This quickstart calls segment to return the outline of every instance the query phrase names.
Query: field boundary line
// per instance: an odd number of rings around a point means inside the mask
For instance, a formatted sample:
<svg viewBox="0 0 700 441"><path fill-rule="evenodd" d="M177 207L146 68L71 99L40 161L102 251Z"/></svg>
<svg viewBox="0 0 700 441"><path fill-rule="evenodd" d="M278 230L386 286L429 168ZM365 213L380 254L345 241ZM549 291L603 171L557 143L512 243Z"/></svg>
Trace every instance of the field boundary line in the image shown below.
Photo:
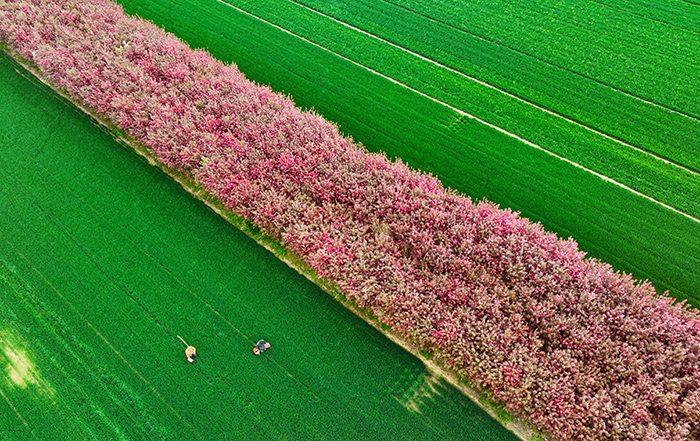
<svg viewBox="0 0 700 441"><path fill-rule="evenodd" d="M615 136L609 134L529 100L476 77L463 72L401 45L327 14L314 8L301 3L297 0L286 0L315 14L328 19L342 26L402 51L414 57L469 80L477 84L527 105L544 113L562 120L609 140L667 164L678 168L697 176L698 172L681 164L646 149L627 142Z"/></svg>
<svg viewBox="0 0 700 441"><path fill-rule="evenodd" d="M196 184L188 178L162 164L147 151L142 149L127 136L112 133L112 128L89 110L74 101L67 95L42 79L33 70L28 71L63 98L93 119L95 123L100 129L104 129L126 147L145 158L149 165L156 167L178 183L183 189L196 199L202 202L216 214L238 229L281 261L338 301L346 308L386 336L380 327L369 321L358 312L345 304L346 300L340 298L324 286L322 282L305 272L309 270L302 269L296 259L287 257L260 237L256 237L247 227L247 221L222 207L215 198L204 191L196 189ZM126 239L172 278L181 288L197 301L201 302L207 309L246 341L252 344L254 340L242 331L209 302L196 293L149 252L128 238ZM328 399L322 399L304 382L271 355L267 359L317 402L329 402ZM61 228L62 232L69 238L112 284L121 290L142 309L141 301L134 298L128 289L119 284L106 274L83 247L77 243L70 233ZM465 391L466 385L455 383L456 388L492 416L500 424L523 439L519 432L496 419L496 414L491 412L478 401L479 397L474 391L474 397ZM445 375L431 369L418 353L418 351L408 351L422 361L433 376L441 375L450 381ZM422 416L418 419L437 433L444 434L442 430L438 429ZM85 322L92 328L92 324L83 317L60 293L59 295L78 315ZM70 188L65 189L84 202L84 199ZM34 159L33 163L47 172L47 168ZM389 337L395 343L407 350L399 340ZM34 267L32 268L48 283L47 279ZM102 222L98 222L102 230L107 228ZM165 332L170 333L159 321L158 323ZM367 416L364 410L358 409L355 411ZM86 205L91 212L97 213L92 207ZM100 332L93 328L101 338ZM21 66L27 67L24 63L20 62ZM520 431L529 430L521 427ZM119 350L113 349L119 355ZM97 219L102 218L98 214Z"/></svg>
<svg viewBox="0 0 700 441"><path fill-rule="evenodd" d="M214 0L217 2L253 18L305 42L363 69L392 83L415 93L460 115L482 124L530 147L536 149L577 168L593 175L604 181L612 184L653 203L699 224L700 220L692 215L638 191L614 179L593 170L565 157L551 151L520 136L471 114L412 87L400 81L379 72L374 69L335 52L325 47L278 25L229 3L223 0Z"/></svg>
<svg viewBox="0 0 700 441"><path fill-rule="evenodd" d="M668 112L696 121L700 121L697 116L667 106L650 100L612 85L589 75L554 63L509 45L462 28L408 7L400 4L395 3L391 0L377 0L409 12L424 18L432 22L445 26L483 41L488 42L515 52L519 54L538 61L550 66L588 80L609 89L651 106L662 109Z"/></svg>
<svg viewBox="0 0 700 441"><path fill-rule="evenodd" d="M30 264L33 268L42 278L80 317L121 359L143 382L147 384L158 397L182 420L188 423L193 430L195 428L186 420L168 403L164 399L145 377L138 372L108 340L62 295L50 283L43 274ZM56 88L41 77L39 73L34 71L33 67L9 53L13 60L18 63L34 77L71 104L92 118L100 127L105 129L111 136L115 136L112 128L92 112L81 104L75 102L64 92ZM195 293L168 270L149 253L139 247L138 248L166 272L182 287L214 314L248 342L253 343L251 337L244 333L209 303ZM128 289L107 276L101 268L87 252L78 244L70 233L62 229L62 231L83 253L113 285L123 292L150 318L167 334L174 336L176 335L158 320L152 318L149 312L135 296ZM163 169L157 160L133 146L131 141L124 136L118 135L117 139L145 158L151 166L156 166L167 173L172 178L183 188L197 199L203 201L212 208L202 195L190 188L191 184L181 182L181 177L175 175L169 170ZM313 391L310 387L295 376L285 367L273 358L268 358L299 385L305 388L308 393L318 402L323 401ZM223 213L213 210L220 216L232 223ZM27 258L21 254L13 247L17 253L21 255L25 261L29 262ZM244 229L240 225L233 224L240 229Z"/></svg>
<svg viewBox="0 0 700 441"><path fill-rule="evenodd" d="M146 316L159 327L167 335L175 338L175 333L157 318L143 303L136 294L123 284L107 274L83 245L79 243L70 232L59 226L63 234L69 239L112 285L122 292L143 311ZM150 253L128 238L125 239L157 265L183 289L189 293L192 297L202 304L246 341L252 344L256 341L243 332L221 313L209 302L197 294ZM281 370L299 386L303 387L318 403L323 401L309 386L298 378L283 365L270 356L269 360ZM65 99L95 120L100 129L106 128L108 133L113 136L109 128L90 112L78 105L67 96L57 90L30 71L33 75ZM184 189L198 200L202 200L202 196L188 188L191 183L184 184L170 174L170 172L165 173L176 180ZM148 160L149 164L160 168L159 163L145 154L138 152ZM136 150L124 136L117 139L130 149ZM68 192L84 202L83 198L71 189L64 186ZM91 206L85 206L96 215L96 219L101 219L101 215ZM47 168L33 159L32 163L49 173ZM51 221L57 222L48 212L47 216ZM98 222L103 230L107 229L102 222ZM223 214L216 213L231 223ZM82 320L91 325L86 319L81 316ZM119 231L115 234L122 235Z"/></svg>
<svg viewBox="0 0 700 441"><path fill-rule="evenodd" d="M202 202L210 209L233 226L241 231L273 255L333 298L349 311L360 318L390 340L420 360L429 371L444 378L454 387L468 398L500 424L524 441L533 441L537 439L534 431L526 422L516 419L508 423L501 420L495 410L483 404L476 389L466 384L453 373L443 368L437 363L427 358L413 345L397 336L391 331L383 329L379 323L368 312L363 310L346 298L329 283L319 278L313 270L300 259L288 251L272 238L253 231L249 222L242 217L227 209L213 196L198 187L193 181L163 164L148 151L141 147L134 141L125 136L120 136L121 140L138 154L146 159L150 165L156 167L176 181L183 189ZM105 123L91 113L87 113L107 127Z"/></svg>

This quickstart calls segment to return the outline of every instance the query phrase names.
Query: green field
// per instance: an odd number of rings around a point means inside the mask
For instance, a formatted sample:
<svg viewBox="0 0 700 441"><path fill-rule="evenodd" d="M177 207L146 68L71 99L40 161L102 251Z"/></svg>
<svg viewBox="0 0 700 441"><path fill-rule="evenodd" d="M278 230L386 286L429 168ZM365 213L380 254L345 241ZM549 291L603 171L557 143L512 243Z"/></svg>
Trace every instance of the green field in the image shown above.
<svg viewBox="0 0 700 441"><path fill-rule="evenodd" d="M418 11L459 29L468 29L476 35L488 35L490 39L508 47L513 47L547 62L650 101L664 107L698 118L700 110L697 94L700 89L700 78L692 73L697 71L700 56L700 29L697 23L698 5L684 0L627 0L622 2L573 0L538 0L533 2L500 0L477 0L466 3L459 0L380 0ZM659 13L650 9L675 14L665 22L649 20ZM680 24L669 26L669 21ZM615 9L611 4L622 6Z"/></svg>
<svg viewBox="0 0 700 441"><path fill-rule="evenodd" d="M693 268L700 267L700 223L617 186L460 114L420 94L426 94L537 144L546 149L697 218L699 212L700 183L696 169L700 125L682 96L663 94L649 96L657 105L646 104L633 96L648 92L647 79L630 83L635 89L625 93L619 83L609 84L602 71L594 74L576 66L557 67L554 52L541 59L531 56L532 48L508 49L506 43L456 35L464 22L436 26L433 17L411 13L408 4L384 1L333 2L302 1L389 40L395 39L392 33L407 28L396 43L453 67L458 73L441 68L287 0L256 2L244 0L199 0L148 2L141 0L119 0L128 11L153 21L197 47L204 47L221 60L235 62L248 77L291 95L300 106L315 108L372 151L382 151L438 176L445 184L477 199L484 197L514 209L564 237L573 236L585 251L641 279L647 279L676 297L700 304L700 280ZM464 78L461 71L480 78L580 123L576 125ZM594 133L591 128L637 148L674 161L673 165ZM449 6L451 2L430 1L432 15ZM421 45L419 35L430 36L431 46ZM694 59L678 61L692 71ZM694 95L691 78L687 95ZM657 22L647 19L649 30ZM524 62L522 70L512 69Z"/></svg>
<svg viewBox="0 0 700 441"><path fill-rule="evenodd" d="M466 62L457 56L441 57L441 51L459 47L464 37L457 32L438 38L429 30L433 23L419 17L408 29L424 40L414 39L405 42L391 34L380 34L388 42L377 40L332 20L327 16L318 15L288 0L273 0L263 3L245 0L238 0L230 4L240 4L256 15L284 27L299 35L310 39L339 54L423 92L463 111L478 117L618 181L689 214L700 218L700 179L694 171L700 149L693 155L687 155L694 145L700 146L700 140L691 139L692 128L700 133L700 124L689 124L688 119L630 99L626 110L635 115L651 109L646 119L664 127L656 132L659 137L666 131L674 133L659 141L663 150L669 137L679 144L668 147L674 151L656 153L670 157L679 164L665 162L648 154L649 148L640 151L599 134L598 128L579 125L568 116L548 114L530 102L521 100L479 83L479 78L491 79L492 75L476 73L480 78L464 76ZM333 8L333 3L304 0L323 14L331 14L358 26L375 31L370 18L394 26L398 36L411 17L403 10L376 10L377 2L354 2L346 9ZM539 77L551 78L558 84L560 95L570 97L569 90L579 91L579 84L571 84L540 70ZM422 55L430 56L445 64L441 67L387 43L395 39L411 50L422 51ZM490 66L495 73L512 72L509 65ZM602 119L612 119L599 107L594 114ZM495 61L511 60L506 54L493 54ZM488 53L483 47L472 48L482 56ZM433 50L425 40L432 41ZM614 102L606 96L603 101ZM530 84L539 84L533 79Z"/></svg>
<svg viewBox="0 0 700 441"><path fill-rule="evenodd" d="M455 389L431 375L422 364L188 194L169 177L120 144L80 112L5 57L0 57L0 270L0 436L2 440L51 439L212 439L212 433L231 439L512 439L512 435ZM185 363L177 333L199 348L201 360L193 366ZM275 345L268 355L258 358L249 353L252 343L263 336Z"/></svg>
<svg viewBox="0 0 700 441"><path fill-rule="evenodd" d="M587 127L697 170L700 164L700 142L697 138L700 122L665 108L651 105L604 82L587 76L564 64L560 65L543 58L540 51L524 52L522 48L496 40L493 32L480 32L470 25L479 23L471 9L480 6L484 13L499 8L492 3L469 2L469 11L463 11L465 7L445 1L408 1L392 3L385 0L333 1L309 0L281 0L279 5L265 10L255 2L235 0L255 12L269 16L274 12L290 29L323 38L317 30L324 19L327 27L331 17L341 21L335 23L334 38L325 38L323 42L340 51L358 50L356 57L384 71L391 68L393 77L404 78L432 94L478 114L482 114L495 123L515 131L531 130L529 138L555 148L563 149L573 143L579 151L593 148L609 155L617 149L625 150L629 148L582 127ZM375 43L386 48L389 42L441 64L437 67L429 62L417 63L415 55L404 53L387 66L376 63L366 45L344 47L337 37L341 23L358 27L376 36ZM300 5L326 15L316 17L314 27L304 25L315 19L292 20L288 18L305 10ZM700 57L700 40L695 47L692 42L684 43L690 48L688 58ZM571 120L567 121L527 105L523 101L541 106ZM645 73L661 76L664 66L653 65L646 68ZM675 48L677 35L672 33L664 40L667 48ZM509 29L510 35L518 35L520 45L525 38L524 31ZM479 80L513 96L506 96L475 82ZM528 26L539 30L550 20L548 15L540 14L541 26ZM472 20L462 27L454 24L455 16ZM439 3L453 14L441 19ZM562 43L560 36L548 35L550 44ZM549 133L538 133L533 126L546 125ZM674 60L680 57L672 50L667 50L666 56ZM501 12L494 17L506 22L510 16ZM491 103L477 106L479 95ZM654 29L644 29L645 33L658 38ZM582 40L578 44L590 48L590 42ZM687 87L684 95L692 95L693 87ZM643 28L637 20L632 19L636 28ZM580 156L594 165L593 159ZM621 47L605 45L619 51ZM568 17L561 12L556 17Z"/></svg>
<svg viewBox="0 0 700 441"><path fill-rule="evenodd" d="M225 439L515 439L506 429L446 381L211 210L4 55L0 60L0 309L0 439L212 439L214 433ZM287 94L301 107L312 107L365 146L434 174L446 185L475 199L486 198L519 212L564 237L573 236L585 251L698 307L700 302L700 26L697 6L684 1L626 0L539 0L535 2L433 0L117 0L130 13L144 17L221 60L236 63L247 77ZM185 363L178 334L197 346L202 356L195 366ZM267 356L253 357L249 349L259 337L275 345Z"/></svg>

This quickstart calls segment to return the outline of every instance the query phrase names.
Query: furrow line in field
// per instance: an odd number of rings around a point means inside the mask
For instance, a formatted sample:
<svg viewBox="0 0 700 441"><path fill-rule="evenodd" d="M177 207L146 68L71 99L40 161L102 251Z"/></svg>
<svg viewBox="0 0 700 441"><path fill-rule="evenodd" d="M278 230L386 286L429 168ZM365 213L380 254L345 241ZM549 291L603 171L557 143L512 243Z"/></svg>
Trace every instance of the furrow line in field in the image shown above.
<svg viewBox="0 0 700 441"><path fill-rule="evenodd" d="M88 359L79 355L76 350L75 344L62 335L70 332L43 301L32 294L26 283L17 274L11 273L15 288L7 291L14 295L13 305L20 305L37 320L36 327L45 330L43 336L51 336L51 342L67 352L69 358L75 360L73 364L95 381L106 394L110 400L111 404L119 408L121 412L128 415L132 409L116 397L104 383L94 365L90 364ZM55 359L50 359L46 368L63 377L61 383L64 387L69 384L73 391L84 397L92 396L89 391ZM115 432L115 437L119 438L121 431L109 418L103 407L98 404L96 400L90 399L90 406L94 409L98 407L97 414L106 424L110 424L110 428ZM88 426L83 415L78 414L76 409L70 410L76 421ZM49 347L39 344L38 346L46 351ZM86 427L87 430L94 434L90 427ZM5 281L12 284L8 276Z"/></svg>
<svg viewBox="0 0 700 441"><path fill-rule="evenodd" d="M31 192L25 186L25 189L32 198L39 209L60 232L82 252L85 258L89 260L108 282L123 292L130 300L134 302L137 306L149 320L157 325L165 334L174 339L176 334L172 331L154 314L150 310L127 286L105 271L89 250L69 231L62 225L39 203ZM193 430L196 430L173 406L166 402L154 386L129 363L119 350L115 347L79 312L65 297L61 296L77 314L107 345L137 376L142 381L149 386L151 390L179 419ZM32 268L49 284L48 280L34 267ZM39 165L35 159L32 164ZM48 174L48 169L42 167ZM18 185L23 185L18 182Z"/></svg>
<svg viewBox="0 0 700 441"><path fill-rule="evenodd" d="M681 110L669 107L612 85L596 78L570 68L557 64L535 55L488 37L470 31L426 14L390 0L377 0L409 12L433 22L447 27L485 42L488 42L507 49L547 65L593 82L604 87L643 103L692 120L696 122L700 122L700 118L694 115Z"/></svg>
<svg viewBox="0 0 700 441"><path fill-rule="evenodd" d="M90 116L95 124L102 127L141 156L150 164L157 167L177 182L186 190L226 220L308 280L318 286L333 298L340 302L342 306L360 318L380 333L421 361L429 371L443 377L450 384L466 396L477 406L520 439L525 440L533 439L535 431L528 424L518 419L504 418L493 405L483 402L479 392L465 383L453 372L439 365L433 360L429 359L416 347L379 325L378 321L345 298L316 276L314 272L293 258L283 253L265 238L258 236L238 220L233 213L228 212L204 192L183 177L155 159L148 151L123 134L115 133L113 128L107 122L78 101L74 101L65 91L58 88L43 78L37 69L19 57L14 61L22 66L40 82L47 86L65 100ZM23 254L6 239L4 239L16 252L24 260L28 263L59 296L101 338L106 339L47 279ZM122 360L133 370L135 369L121 356ZM110 348L119 354L110 342ZM14 56L8 51L9 57Z"/></svg>
<svg viewBox="0 0 700 441"><path fill-rule="evenodd" d="M38 208L57 229L71 242L79 249L87 260L89 260L103 277L116 288L120 290L136 304L136 305L150 321L156 324L165 334L170 336L174 339L177 336L154 314L147 307L126 285L110 275L95 258L95 257L85 245L81 242L51 214L44 208L31 191L30 191L17 180L15 185L23 188L35 203ZM39 166L38 162L35 159L31 161L34 165ZM44 171L48 173L48 171L45 167L41 166Z"/></svg>
<svg viewBox="0 0 700 441"><path fill-rule="evenodd" d="M61 226L48 213L44 212L57 228L74 244L78 247L83 254L111 284L121 291L142 310L148 318L159 326L163 332L174 339L176 335L170 328L153 314L141 299L124 284L108 274L94 258L92 254L68 231ZM170 277L193 297L200 302L214 314L252 345L255 340L245 334L210 304L187 286L164 265L152 255L126 236L121 236L161 268ZM322 402L321 398L313 392L311 388L297 377L279 362L268 356L269 360L288 376L298 387L302 387L317 402ZM87 209L91 211L96 219L102 219L102 215L86 203L85 199L67 186L62 186L64 190L81 201ZM39 168L48 175L51 176L49 169L35 159L31 163ZM99 227L106 232L121 235L120 232L111 231L104 223L99 222ZM95 121L95 125L101 130L105 128ZM82 315L78 313L82 320L90 324ZM18 181L16 185L23 186ZM32 198L34 202L38 203L35 198ZM257 433L262 433L259 428ZM174 415L180 416L178 412ZM148 381L147 385L152 386ZM189 422L183 419L184 422Z"/></svg>
<svg viewBox="0 0 700 441"><path fill-rule="evenodd" d="M638 191L614 179L595 171L576 162L551 151L526 139L445 102L384 74L370 67L353 60L328 48L265 19L229 3L223 0L215 0L218 2L241 13L264 23L294 37L361 68L392 83L415 93L460 115L484 125L508 137L513 139L586 172L644 199L695 222L700 224L700 220L692 215Z"/></svg>
<svg viewBox="0 0 700 441"><path fill-rule="evenodd" d="M375 40L391 46L416 58L462 77L482 86L495 91L503 95L516 100L542 112L565 121L604 138L665 163L678 168L695 175L699 175L698 172L681 164L652 152L646 149L629 143L621 139L589 126L581 122L554 111L506 90L502 89L497 86L442 63L382 37L327 14L317 9L308 6L296 0L286 0L296 5L315 14L330 20L338 24Z"/></svg>
<svg viewBox="0 0 700 441"><path fill-rule="evenodd" d="M64 99L88 115L92 117L93 123L102 130L109 132L109 128L104 122L97 118L86 108L80 104L71 100L69 96L54 87L35 72L29 66L25 65L26 71L30 73L32 78L34 78L53 90ZM183 284L178 278L173 275L170 271L166 270L177 283L186 290L197 300L204 304L210 311L230 327L237 333L252 344L254 340L238 328L228 319L209 303ZM271 362L282 370L299 385L305 388L309 394L318 402L322 401L320 397L314 393L311 388L295 376L281 364L270 357ZM152 390L162 401L163 399L154 387L130 365L126 359L122 356L122 360L145 382L150 386ZM71 306L76 313L80 315L81 319L90 325L95 332L103 339L102 335L78 311L65 297L61 296L62 299ZM172 176L182 187L196 198L201 199L197 194L176 176ZM142 156L152 165L157 166L157 163L148 155L135 149L136 152ZM204 203L219 215L226 219L226 216L217 208L212 204L206 202ZM147 255L160 266L163 266L154 257L139 247L142 252ZM123 143L129 148L131 148L128 141L122 137L117 137L118 141ZM167 333L168 331L161 322L156 323ZM32 267L48 283L50 283L36 268ZM130 295L128 296L134 301L143 309L143 306ZM75 241L70 234L64 231L64 232L75 244ZM109 346L114 351L121 355L112 345L108 342ZM176 415L182 417L168 404L169 408L174 411ZM268 247L268 251L275 253ZM94 265L97 265L92 258ZM46 171L46 167L41 167ZM188 426L192 427L188 421ZM34 161L37 166L38 162ZM22 256L27 261L26 257Z"/></svg>
<svg viewBox="0 0 700 441"><path fill-rule="evenodd" d="M33 437L33 432L26 421L17 408L3 391L0 387L0 395L8 405L22 425L28 428Z"/></svg>

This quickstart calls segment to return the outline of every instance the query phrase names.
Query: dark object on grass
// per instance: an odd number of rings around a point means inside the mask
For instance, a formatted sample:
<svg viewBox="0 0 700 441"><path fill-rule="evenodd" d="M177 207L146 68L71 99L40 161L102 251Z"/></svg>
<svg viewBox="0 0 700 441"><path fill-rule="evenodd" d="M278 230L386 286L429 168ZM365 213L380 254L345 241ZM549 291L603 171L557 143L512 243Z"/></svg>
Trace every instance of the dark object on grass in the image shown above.
<svg viewBox="0 0 700 441"><path fill-rule="evenodd" d="M261 339L253 346L253 354L257 356L269 349L271 348L271 344Z"/></svg>

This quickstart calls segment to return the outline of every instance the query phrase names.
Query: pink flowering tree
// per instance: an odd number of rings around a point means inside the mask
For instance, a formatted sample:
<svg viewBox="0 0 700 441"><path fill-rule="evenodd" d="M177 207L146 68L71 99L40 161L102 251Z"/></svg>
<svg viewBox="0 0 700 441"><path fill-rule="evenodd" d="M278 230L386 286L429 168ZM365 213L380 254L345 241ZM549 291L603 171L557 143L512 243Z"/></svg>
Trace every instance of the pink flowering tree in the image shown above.
<svg viewBox="0 0 700 441"><path fill-rule="evenodd" d="M478 203L446 189L436 179L364 150L315 113L299 111L289 99L245 79L235 66L225 65L145 21L127 16L119 6L107 0L0 0L0 40L38 68L43 76L149 149L163 163L194 179L232 211L248 219L306 261L321 276L335 284L351 300L373 312L384 323L483 390L557 439L700 439L700 318L696 312L598 261L586 258L574 241L560 239L509 210L503 210L486 201Z"/></svg>

